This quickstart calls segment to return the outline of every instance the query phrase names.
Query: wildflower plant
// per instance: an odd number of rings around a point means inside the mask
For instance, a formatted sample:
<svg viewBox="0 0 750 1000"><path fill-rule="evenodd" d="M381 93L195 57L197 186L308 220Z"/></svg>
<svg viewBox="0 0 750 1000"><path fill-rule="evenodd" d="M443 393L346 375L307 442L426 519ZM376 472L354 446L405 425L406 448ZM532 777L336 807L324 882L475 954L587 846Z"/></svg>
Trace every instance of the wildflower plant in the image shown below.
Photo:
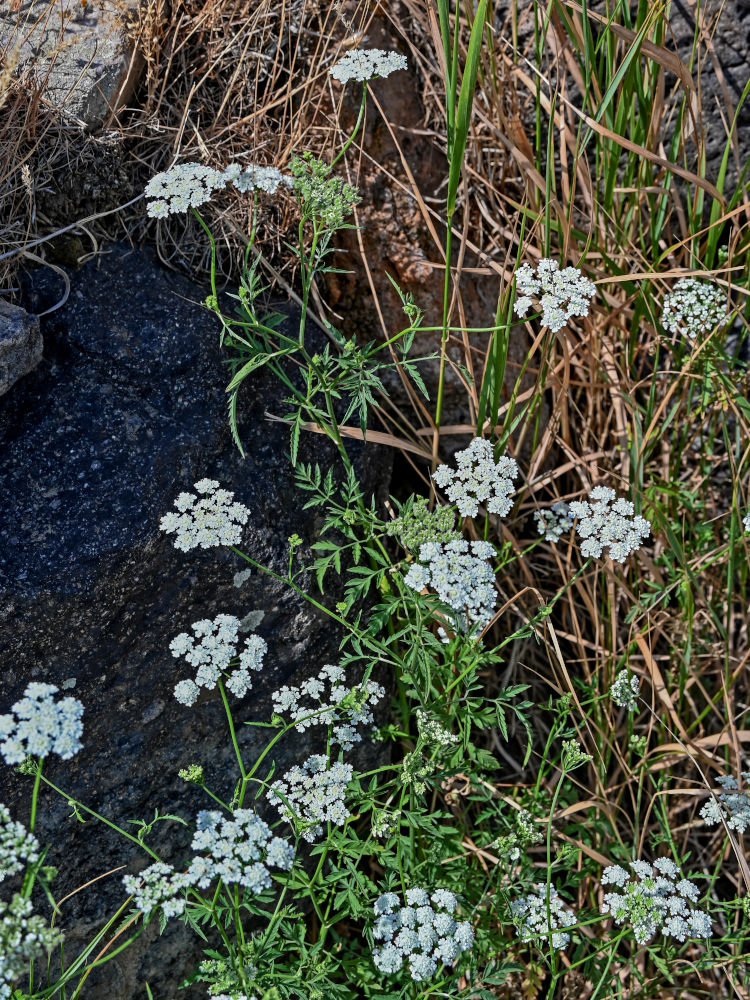
<svg viewBox="0 0 750 1000"><path fill-rule="evenodd" d="M81 749L83 704L75 698L65 697L55 701L53 696L59 692L57 686L45 683L33 682L28 685L22 698L12 706L11 714L0 715L0 753L7 764L19 764L28 756L44 758L52 752L67 761Z"/></svg>
<svg viewBox="0 0 750 1000"><path fill-rule="evenodd" d="M689 938L707 938L713 935L711 920L707 913L693 905L699 900L700 892L694 883L682 876L679 868L671 859L662 857L650 864L644 861L630 862L630 871L617 864L605 868L602 877L602 886L613 885L617 889L603 894L602 913L611 914L617 924L628 923L638 944L644 944L658 933L682 942Z"/></svg>
<svg viewBox="0 0 750 1000"><path fill-rule="evenodd" d="M252 634L244 640L244 647L237 657L238 634L242 623L234 616L223 614L212 620L202 620L192 625L194 636L182 632L170 642L170 651L175 658L183 658L192 666L198 668L194 679L179 680L175 688L175 698L188 707L196 703L201 687L209 690L214 689L220 678L224 677L227 688L238 697L243 697L252 687L251 671L256 672L261 671L267 646L262 637ZM235 657L239 660L236 668L229 672L230 664Z"/></svg>
<svg viewBox="0 0 750 1000"><path fill-rule="evenodd" d="M577 923L575 915L565 904L554 885L537 884L534 892L511 902L511 913L518 926L520 939L525 942L534 942L539 948L544 948L548 942L554 950L562 950L570 943L570 934L563 929Z"/></svg>
<svg viewBox="0 0 750 1000"><path fill-rule="evenodd" d="M417 983L432 979L441 966L454 966L463 953L471 950L474 940L474 932L469 921L456 919L458 900L454 893L445 889L436 889L431 892L421 887L406 889L404 905L396 893L387 891L377 899L373 907L376 918L372 932L375 941L379 942L373 950L373 961L378 970L387 975L398 974L404 966L408 969L410 978Z"/></svg>
<svg viewBox="0 0 750 1000"><path fill-rule="evenodd" d="M553 332L557 332L565 326L570 318L588 316L590 302L596 292L595 285L576 268L568 267L561 269L557 261L549 258L541 258L535 270L527 262L518 268L515 275L517 291L521 293L515 300L514 308L516 315L523 317L533 305L533 297L538 298L542 307L542 322Z"/></svg>
<svg viewBox="0 0 750 1000"><path fill-rule="evenodd" d="M442 544L429 541L420 547L418 559L409 569L404 579L405 585L418 592L429 587L435 591L440 598L452 611L453 623L458 630L466 632L472 629L485 627L493 616L497 597L494 585L494 573L489 561L495 554L494 548L489 542L479 541L468 542L463 539Z"/></svg>
<svg viewBox="0 0 750 1000"><path fill-rule="evenodd" d="M432 477L437 486L444 490L463 516L476 517L479 512L479 503L485 504L488 512L503 518L509 513L512 505L513 484L519 473L517 464L513 458L502 456L495 462L493 445L486 439L474 438L468 448L456 453L455 460L458 467L454 470L446 465L439 465Z"/></svg>
<svg viewBox="0 0 750 1000"><path fill-rule="evenodd" d="M38 684L0 720L0 751L32 787L28 829L0 809L0 868L22 891L0 906L0 999L17 987L31 1000L79 994L91 967L103 966L151 921L179 920L211 940L206 958L189 977L217 999L408 1000L417 994L477 997L504 991L521 966L528 995L563 996L591 983L591 996L687 991L691 970L700 970L702 992L737 996L733 980L746 960L749 911L733 893L736 840L705 829L723 820L732 835L747 830L747 794L727 776L692 827L683 822L682 779L703 751L739 760L747 725L743 677L746 542L725 530L725 513L747 494L746 409L739 370L713 346L712 373L728 404L725 424L705 422L707 386L650 351L649 331L658 315L641 272L664 267L664 251L718 271L717 225L730 227L736 201L716 199L702 167L688 203L673 212L669 164L686 159L681 114L666 145L650 110L663 67L622 40L646 37L661 52L663 18L644 3L601 29L601 46L586 29L559 67L583 55L581 102L592 128L568 129L567 87L534 93L538 117L549 103L554 129L540 119L515 163L534 192L502 192L515 215L497 228L520 262L538 238L539 265L521 264L510 282L497 245L477 248L496 307L487 325L467 327L463 233L474 233L474 179L488 149L468 150L493 132L491 115L473 129L474 91L491 107L497 75L489 0L461 6L438 0L430 30L445 77L435 88L424 59L425 93L444 93L446 177L438 226L442 309L434 319L390 278L405 319L383 337L353 336L351 304L342 298L338 314L318 308L330 279L353 264L338 251L357 226L367 247L367 214L346 155L362 126L372 81L404 68L401 54L359 49L321 64L335 82L360 86L360 111L341 148L325 159L299 147L278 168L254 162L255 150L218 168L185 163L151 180L147 193L152 218L190 211L210 243L211 291L206 300L229 362L229 421L240 452L239 389L261 368L282 385L291 466L316 528L292 534L282 566L266 566L241 548L250 510L214 480L202 479L160 521L180 552L220 547L308 603L338 645L337 662L281 683L268 704L246 696L261 669L274 670L264 640L212 606L169 649L181 663L175 694L199 714L201 691L218 691L234 761L174 761L175 773L206 806L190 821L173 811L126 828L77 799L43 769L51 753L67 761L81 746L81 703ZM29 968L60 935L32 912L30 899L55 898L35 825L42 794L57 793L79 818L104 823L144 854L143 867L125 877L121 909L80 953L48 966L44 983ZM216 281L219 246L200 212L213 195L230 188L248 198L249 238L230 315ZM278 198L292 223L286 234L301 312L294 327L265 303L273 272L258 236L258 205ZM549 485L552 495L572 495L594 475L622 475L629 465L633 490L653 510L654 551L621 573L591 561L604 555L621 564L651 536L652 526L629 501L599 485L583 500L538 510L531 540L527 521L506 520L518 495L525 510ZM663 323L696 335L723 325L727 312L713 289L678 286ZM704 896L670 858L600 868L601 852L645 843L694 851L707 874ZM361 448L400 447L412 466L393 481L397 500L361 483ZM151 832L166 821L190 828L190 847L163 857ZM663 674L662 696L650 706L637 700L644 659ZM527 349L510 350L521 317L538 306L543 326ZM696 443L696 413L702 439L721 441L687 471L679 459ZM570 19L534 22L534 57L542 59L547 27L565 35ZM304 454L310 432L325 435L332 459L309 465ZM559 147L575 153L578 184L557 156L558 118L566 130ZM573 528L586 561L576 571L572 543L549 549ZM637 249L609 241L630 225L644 235ZM719 682L700 667L721 646ZM414 343L439 340L437 353L414 357ZM438 457L458 435L463 447L443 466ZM733 726L720 733L722 698L732 707ZM666 238L659 225L674 216L683 228ZM554 259L586 250L577 269ZM728 590L726 610L703 597ZM431 217L438 200L414 199ZM658 148L659 173L646 155L652 143ZM731 237L736 267L743 241ZM616 132L627 118L628 146ZM615 676L609 693L596 680Z"/></svg>
<svg viewBox="0 0 750 1000"><path fill-rule="evenodd" d="M361 49L357 48L350 51L329 70L330 75L335 79L344 84L351 80L359 82L366 82L376 78L386 78L394 72L408 68L406 58L400 53L373 48L369 49Z"/></svg>
<svg viewBox="0 0 750 1000"><path fill-rule="evenodd" d="M661 321L662 326L670 333L682 335L693 339L727 323L729 314L726 305L726 297L722 290L712 282L691 278L683 278L676 282L672 291L664 297Z"/></svg>
<svg viewBox="0 0 750 1000"><path fill-rule="evenodd" d="M712 798L707 801L700 810L700 814L705 824L710 826L722 823L729 829L743 835L750 826L750 792L748 788L740 789L737 779L732 775L722 775L717 778L717 782L721 787L721 791L717 791ZM750 772L741 772L740 776L746 785L750 785Z"/></svg>
<svg viewBox="0 0 750 1000"><path fill-rule="evenodd" d="M570 504L570 513L577 519L576 532L582 540L581 552L584 556L599 558L606 548L612 561L623 563L631 553L639 549L643 540L649 537L651 530L650 523L640 515L635 515L633 502L617 497L615 491L603 486L596 486L590 493L587 501L575 501Z"/></svg>
<svg viewBox="0 0 750 1000"><path fill-rule="evenodd" d="M574 523L574 519L571 513L569 504L563 501L557 501L551 508L535 511L534 517L539 535L543 536L546 541L556 544L560 539L572 529Z"/></svg>

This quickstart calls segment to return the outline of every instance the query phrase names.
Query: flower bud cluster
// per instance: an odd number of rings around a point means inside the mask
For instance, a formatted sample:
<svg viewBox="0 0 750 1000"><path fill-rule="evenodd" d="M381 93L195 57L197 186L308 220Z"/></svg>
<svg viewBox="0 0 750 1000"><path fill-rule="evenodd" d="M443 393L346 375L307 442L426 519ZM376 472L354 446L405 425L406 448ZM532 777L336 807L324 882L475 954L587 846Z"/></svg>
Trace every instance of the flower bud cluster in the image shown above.
<svg viewBox="0 0 750 1000"><path fill-rule="evenodd" d="M197 828L191 844L192 851L201 852L194 856L186 872L178 872L168 864L157 862L138 874L124 876L123 883L129 894L133 895L136 908L146 915L159 906L166 917L179 916L184 912L187 903L183 893L191 887L206 888L215 880L241 885L257 894L271 886L270 867L289 870L294 860L294 849L283 839L273 835L270 827L250 809L236 809L228 818L218 811L201 811L197 817Z"/></svg>
<svg viewBox="0 0 750 1000"><path fill-rule="evenodd" d="M374 720L372 709L385 695L385 688L370 679L352 688L345 685L345 671L342 666L328 664L323 666L317 677L308 679L298 686L284 686L272 694L273 709L276 713L298 723L294 727L299 733L314 725L332 726L331 742L339 744L345 752L363 739L356 727L373 726Z"/></svg>
<svg viewBox="0 0 750 1000"><path fill-rule="evenodd" d="M739 791L738 780L731 775L725 775L716 778L723 791L716 793L716 797L705 803L701 810L700 814L704 821L709 826L724 822L728 828L742 835L750 826L750 792L747 788ZM750 786L750 772L740 772L741 776L746 784Z"/></svg>
<svg viewBox="0 0 750 1000"><path fill-rule="evenodd" d="M664 296L661 324L670 333L684 335L691 339L708 332L727 321L728 315L725 295L720 288L711 282L703 281L692 278L684 278L677 281L672 292Z"/></svg>
<svg viewBox="0 0 750 1000"><path fill-rule="evenodd" d="M539 510L534 513L534 517L537 527L538 533L543 536L546 541L556 544L559 539L572 528L574 520L570 512L569 504L563 501L557 501L551 508Z"/></svg>
<svg viewBox="0 0 750 1000"><path fill-rule="evenodd" d="M516 270L516 286L521 295L515 299L514 310L518 316L525 316L532 304L532 296L538 296L543 310L542 321L553 332L560 330L571 317L584 317L588 315L589 305L596 291L595 285L576 268L568 267L561 270L557 261L544 257L537 263L536 274L527 262Z"/></svg>
<svg viewBox="0 0 750 1000"><path fill-rule="evenodd" d="M31 833L19 822L13 820L6 806L0 802L0 882L7 878L24 870L25 866L35 864L39 858L39 844L35 836Z"/></svg>
<svg viewBox="0 0 750 1000"><path fill-rule="evenodd" d="M377 918L373 930L374 940L385 942L373 949L373 961L377 968L385 974L393 974L400 971L406 961L412 980L422 982L432 977L440 965L454 966L461 954L473 948L474 932L468 921L457 921L454 915L457 908L457 899L454 893L444 889L438 889L429 894L425 888L411 888L405 892L406 905L401 905L397 894L388 892L380 896L373 906Z"/></svg>
<svg viewBox="0 0 750 1000"><path fill-rule="evenodd" d="M615 704L632 712L637 709L637 698L639 694L640 686L640 682L637 676L633 674L628 670L624 669L618 673L617 677L610 689L610 697Z"/></svg>
<svg viewBox="0 0 750 1000"><path fill-rule="evenodd" d="M614 490L598 485L591 492L587 501L575 501L570 504L570 513L578 520L576 531L583 540L580 552L587 557L598 557L602 555L604 548L608 548L610 557L613 561L624 563L630 553L640 548L642 540L650 536L650 522L640 516L635 516L633 503L622 498L617 498Z"/></svg>
<svg viewBox="0 0 750 1000"><path fill-rule="evenodd" d="M414 553L418 552L421 545L427 542L447 542L457 540L462 536L455 528L455 511L450 505L440 505L430 512L427 497L416 497L410 505L406 505L399 516L388 523L385 530L388 535L397 537L400 544L407 552Z"/></svg>
<svg viewBox="0 0 750 1000"><path fill-rule="evenodd" d="M558 950L564 949L570 941L570 935L562 929L576 924L576 916L564 903L553 884L536 884L536 891L511 903L511 913L518 924L521 940L525 942L532 941L539 947L544 947L549 940L553 949Z"/></svg>
<svg viewBox="0 0 750 1000"><path fill-rule="evenodd" d="M453 470L448 465L440 465L433 474L434 481L456 505L462 516L477 517L480 503L486 503L487 511L502 517L508 514L512 505L513 482L519 475L518 465L513 458L503 456L495 463L493 446L490 441L482 438L474 438L468 448L455 454L457 469Z"/></svg>
<svg viewBox="0 0 750 1000"><path fill-rule="evenodd" d="M10 902L0 901L0 1000L5 1000L11 997L13 983L21 977L29 973L30 964L45 952L49 952L61 943L63 936L58 930L48 926L41 916L34 915L31 901L23 898L21 894L14 894Z"/></svg>
<svg viewBox="0 0 750 1000"><path fill-rule="evenodd" d="M353 766L341 762L331 763L325 755L312 755L300 766L295 764L285 775L270 786L268 794L268 801L277 807L281 816L291 822L296 821L301 828L303 838L311 843L323 834L323 823L330 823L342 826L351 815L345 804L347 788L353 776Z"/></svg>
<svg viewBox="0 0 750 1000"><path fill-rule="evenodd" d="M363 82L376 78L386 78L393 72L407 69L407 60L403 55L394 51L374 49L354 49L350 51L329 70L330 75L335 79L344 84L351 80Z"/></svg>
<svg viewBox="0 0 750 1000"><path fill-rule="evenodd" d="M20 764L27 755L42 759L52 752L66 760L72 758L81 748L83 704L75 698L67 697L55 702L52 696L59 691L56 686L44 683L30 682L24 693L24 697L12 706L12 714L0 715L0 753L8 765Z"/></svg>
<svg viewBox="0 0 750 1000"><path fill-rule="evenodd" d="M202 620L191 625L195 638L186 633L179 634L170 642L170 650L175 658L183 657L188 663L197 668L195 680L186 679L178 682L174 691L176 699L188 707L196 703L201 687L213 690L224 672L228 670L231 661L237 654L238 633L241 626L239 619L230 615L220 614L213 620ZM267 648L266 640L252 633L245 641L244 648L239 656L239 664L226 678L227 688L238 697L244 696L253 686L249 671L260 671Z"/></svg>
<svg viewBox="0 0 750 1000"><path fill-rule="evenodd" d="M208 548L223 545L240 545L243 525L249 520L250 510L243 505L233 501L234 494L219 488L219 482L204 478L194 485L200 497L189 493L181 493L174 502L178 513L170 512L160 519L160 529L166 533L176 535L174 544L177 549L188 551L197 547Z"/></svg>
<svg viewBox="0 0 750 1000"><path fill-rule="evenodd" d="M666 937L673 937L683 943L688 937L708 937L712 935L711 921L706 913L692 906L699 898L699 890L692 882L682 877L679 868L671 859L663 857L654 861L653 866L641 860L630 863L631 873L619 865L608 866L602 874L602 885L612 884L621 889L604 895L601 911L612 915L617 925L630 922L637 942L642 945L659 931Z"/></svg>
<svg viewBox="0 0 750 1000"><path fill-rule="evenodd" d="M407 586L419 592L430 586L437 594L441 600L455 611L455 624L458 631L468 631L472 626L485 627L493 617L497 598L492 567L488 561L496 554L491 543L483 541L468 542L462 539L443 544L437 543L426 543L419 549L419 561L412 564L404 579Z"/></svg>

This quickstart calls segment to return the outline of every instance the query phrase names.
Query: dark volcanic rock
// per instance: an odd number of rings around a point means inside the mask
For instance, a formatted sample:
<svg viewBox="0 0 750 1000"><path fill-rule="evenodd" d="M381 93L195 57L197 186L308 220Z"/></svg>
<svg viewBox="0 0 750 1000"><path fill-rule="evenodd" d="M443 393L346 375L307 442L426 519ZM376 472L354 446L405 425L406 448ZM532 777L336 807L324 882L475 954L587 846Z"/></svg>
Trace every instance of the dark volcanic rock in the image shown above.
<svg viewBox="0 0 750 1000"><path fill-rule="evenodd" d="M192 819L198 809L210 807L205 793L177 779L177 770L191 763L203 764L210 787L227 798L238 779L221 702L209 695L191 710L175 702L174 682L187 675L184 662L171 658L168 641L196 621L225 612L241 618L253 611L270 649L250 695L235 704L235 720L269 719L270 693L282 683L296 683L336 657L338 636L327 619L283 585L254 570L238 588L233 579L247 565L231 552L217 549L179 553L157 525L177 495L203 476L217 479L252 511L242 548L263 564L285 572L288 536L296 532L309 544L316 534L315 516L292 483L286 428L263 418L265 411L286 412L277 383L265 375L254 376L241 404L246 461L231 443L227 426L224 370L214 318L199 305L206 291L161 268L152 253L117 246L72 274L68 304L44 319L45 357L40 366L0 400L0 643L0 712L8 710L31 678L55 684L84 702L84 749L67 764L51 757L44 773L99 812L126 827L128 819L153 819L156 809ZM78 823L63 799L44 792L37 834L52 846L47 861L60 870L54 887L58 898L118 865L144 867L144 853L94 820ZM93 1000L116 1000L145 995L144 981L164 1000L177 995L177 986L195 967L200 942L178 922L172 922L161 939L154 925L130 948L88 979L85 994ZM62 920L74 952L125 899L119 871L64 903ZM153 845L178 866L183 863L191 831L168 820L155 826ZM1 763L3 798L19 818L27 817L30 784ZM28 275L27 307L40 311L60 297L47 270ZM307 735L281 742L274 758L279 769L320 748ZM337 460L323 438L311 434L302 441L302 458L329 466ZM239 724L239 738L248 759L264 744L263 731ZM193 988L179 996L205 996L205 989Z"/></svg>
<svg viewBox="0 0 750 1000"><path fill-rule="evenodd" d="M27 313L21 308L0 299L0 396L6 392L22 377L34 369L42 359L42 340L38 318Z"/></svg>

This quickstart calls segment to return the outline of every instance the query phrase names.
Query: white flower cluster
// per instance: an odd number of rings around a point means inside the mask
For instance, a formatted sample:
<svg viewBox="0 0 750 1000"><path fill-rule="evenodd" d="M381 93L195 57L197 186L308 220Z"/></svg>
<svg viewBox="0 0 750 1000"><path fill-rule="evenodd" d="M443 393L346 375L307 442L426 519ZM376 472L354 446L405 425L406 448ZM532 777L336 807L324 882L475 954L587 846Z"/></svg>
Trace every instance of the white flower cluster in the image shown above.
<svg viewBox="0 0 750 1000"><path fill-rule="evenodd" d="M369 679L351 689L345 685L345 670L342 666L327 664L322 667L317 677L308 679L298 686L284 686L272 694L273 708L276 713L297 722L296 731L302 732L310 726L322 724L332 727L331 742L339 744L345 752L363 739L356 727L374 725L372 709L385 695L384 687ZM326 684L330 688L326 696Z"/></svg>
<svg viewBox="0 0 750 1000"><path fill-rule="evenodd" d="M335 79L344 84L350 80L363 82L376 78L386 78L394 71L407 69L407 59L402 55L394 51L387 51L379 49L354 49L350 51L329 70L330 75Z"/></svg>
<svg viewBox="0 0 750 1000"><path fill-rule="evenodd" d="M188 551L197 547L208 548L223 545L237 545L241 542L242 528L250 516L250 511L240 503L233 502L234 494L219 488L219 482L204 478L194 485L199 497L189 493L181 493L174 502L178 512L170 512L160 519L160 529L168 534L176 534L175 547L183 551Z"/></svg>
<svg viewBox="0 0 750 1000"><path fill-rule="evenodd" d="M531 296L538 296L543 310L542 321L553 332L560 330L572 316L588 316L589 304L596 291L595 285L588 279L584 277L579 269L572 267L567 267L561 270L557 261L545 257L538 262L536 273L528 263L521 265L516 272L516 287L522 294L515 301L514 310L518 316L525 316L532 304Z"/></svg>
<svg viewBox="0 0 750 1000"><path fill-rule="evenodd" d="M624 563L630 553L640 548L641 540L650 536L650 522L640 516L634 516L634 504L622 498L617 498L614 490L598 485L590 493L587 501L575 501L570 504L570 513L579 520L575 530L582 539L581 552L585 557L600 557L605 547L609 549L609 555L613 561Z"/></svg>
<svg viewBox="0 0 750 1000"><path fill-rule="evenodd" d="M252 164L245 166L238 163L230 163L223 173L224 181L231 183L242 193L257 189L273 195L281 185L293 187L293 179L275 167Z"/></svg>
<svg viewBox="0 0 750 1000"><path fill-rule="evenodd" d="M126 875L122 880L128 894L134 896L134 906L146 916L159 906L166 917L180 916L186 908L186 899L179 894L190 888L192 882L186 873L179 873L171 866L162 862L156 862L136 875Z"/></svg>
<svg viewBox="0 0 750 1000"><path fill-rule="evenodd" d="M700 814L707 826L714 825L723 821L728 828L742 835L750 826L750 790L739 790L737 779L730 775L717 777L717 781L723 790L717 793L717 798L712 798L702 807ZM746 784L750 784L750 772L741 772L741 776Z"/></svg>
<svg viewBox="0 0 750 1000"><path fill-rule="evenodd" d="M473 625L483 628L489 623L493 616L496 605L496 591L494 585L494 575L491 564L487 561L495 555L495 550L490 543L483 541L468 542L462 539L445 543L429 542L422 545L419 551L419 561L412 564L404 580L409 587L419 592L428 587L432 588L444 602L456 612L455 624L458 630L465 631Z"/></svg>
<svg viewBox="0 0 750 1000"><path fill-rule="evenodd" d="M214 191L226 184L223 172L198 163L184 163L175 165L151 178L145 188L145 196L151 200L147 206L147 214L154 218L164 218L173 214L186 212L190 207L198 207L210 200Z"/></svg>
<svg viewBox="0 0 750 1000"><path fill-rule="evenodd" d="M661 323L666 330L674 334L683 334L692 339L702 333L710 331L727 319L726 297L719 287L710 282L702 281L692 278L683 278L676 282L673 291L664 297Z"/></svg>
<svg viewBox="0 0 750 1000"><path fill-rule="evenodd" d="M129 894L133 895L136 908L146 915L159 906L166 917L179 916L185 911L186 900L182 893L192 887L206 888L216 879L239 884L257 893L271 887L270 866L288 870L294 861L294 850L284 839L273 836L271 828L250 809L235 809L230 818L217 811L201 811L197 817L197 828L191 844L192 850L207 853L194 856L187 871L181 874L168 864L156 862L137 875L124 877L123 883Z"/></svg>
<svg viewBox="0 0 750 1000"><path fill-rule="evenodd" d="M535 511L534 516L538 532L546 541L556 544L562 536L572 528L574 519L570 513L569 504L563 501L557 501L551 508Z"/></svg>
<svg viewBox="0 0 750 1000"><path fill-rule="evenodd" d="M59 945L62 940L62 934L56 929L49 927L42 917L33 914L32 902L15 893L10 902L0 901L0 1000L7 1000L11 997L13 983L25 974L28 975L30 964L44 952L48 952Z"/></svg>
<svg viewBox="0 0 750 1000"><path fill-rule="evenodd" d="M743 517L743 525L745 533L750 533L750 511Z"/></svg>
<svg viewBox="0 0 750 1000"><path fill-rule="evenodd" d="M570 935L561 929L576 924L576 916L564 903L553 884L536 884L536 892L511 903L511 912L514 918L518 922L521 940L525 942L533 941L540 947L549 940L553 949L558 950L564 949L570 941Z"/></svg>
<svg viewBox="0 0 750 1000"><path fill-rule="evenodd" d="M431 476L435 482L455 504L462 515L474 517L479 513L479 503L486 503L488 512L503 517L509 513L512 505L513 482L519 474L517 463L513 458L502 455L496 464L492 443L482 438L474 438L467 449L457 452L455 456L457 467L455 471L446 465L440 465Z"/></svg>
<svg viewBox="0 0 750 1000"><path fill-rule="evenodd" d="M633 674L628 670L624 669L618 673L617 677L611 687L609 693L612 700L617 706L625 708L629 711L635 711L637 708L637 698L639 694L640 682L637 676Z"/></svg>
<svg viewBox="0 0 750 1000"><path fill-rule="evenodd" d="M416 713L419 733L420 737L427 743L434 746L443 747L455 744L459 742L459 737L443 727L436 719L432 718L425 712L419 708Z"/></svg>
<svg viewBox="0 0 750 1000"><path fill-rule="evenodd" d="M220 878L226 883L237 883L256 893L271 887L270 866L289 871L294 859L294 850L287 841L274 835L268 825L250 809L235 809L230 819L218 811L201 811L197 818L197 829L191 845L193 850L207 852L208 857L194 856L187 873L197 887L206 888L215 878Z"/></svg>
<svg viewBox="0 0 750 1000"><path fill-rule="evenodd" d="M342 826L351 815L345 804L347 787L353 776L352 765L337 762L329 764L327 756L316 754L309 757L301 766L295 765L280 779L271 784L268 793L268 801L277 807L281 816L291 822L295 820L301 825L303 838L311 843L323 833L323 822Z"/></svg>
<svg viewBox="0 0 750 1000"><path fill-rule="evenodd" d="M242 625L238 618L220 613L214 620L202 620L191 625L195 638L186 633L179 634L170 642L170 650L175 658L183 657L188 663L197 668L195 680L186 679L177 683L174 692L177 700L189 707L196 703L201 687L212 690L237 654L238 631ZM259 635L251 634L245 641L245 646L240 654L238 667L229 674L226 680L227 688L238 697L244 696L252 687L250 671L260 671L267 648L266 642Z"/></svg>
<svg viewBox="0 0 750 1000"><path fill-rule="evenodd" d="M406 905L401 906L398 894L388 892L380 896L374 905L376 920L373 931L374 939L385 942L373 950L374 965L384 974L398 973L407 960L412 981L421 982L433 976L440 963L452 967L463 952L470 950L474 941L474 931L468 921L456 921L454 916L457 906L457 898L453 892L441 888L429 893L423 888L411 888L405 892Z"/></svg>
<svg viewBox="0 0 750 1000"><path fill-rule="evenodd" d="M679 868L671 859L663 857L655 860L653 866L643 861L630 862L630 867L637 878L620 865L609 866L602 872L602 885L613 884L623 891L605 893L601 909L602 913L610 913L618 925L630 921L637 942L642 945L660 930L665 937L673 937L682 942L689 937L708 937L712 935L711 921L706 913L690 906L699 899L699 890L692 882L682 877Z"/></svg>
<svg viewBox="0 0 750 1000"><path fill-rule="evenodd" d="M31 833L19 822L13 821L6 806L0 802L0 881L22 871L26 865L34 865L39 857L39 844L35 836Z"/></svg>
<svg viewBox="0 0 750 1000"><path fill-rule="evenodd" d="M12 706L12 714L0 715L0 752L9 766L21 763L27 755L42 758L53 752L66 760L74 756L82 747L80 740L83 728L81 720L83 709L81 702L71 697L62 698L56 703L52 697L59 689L51 684L31 682L24 691L24 697Z"/></svg>

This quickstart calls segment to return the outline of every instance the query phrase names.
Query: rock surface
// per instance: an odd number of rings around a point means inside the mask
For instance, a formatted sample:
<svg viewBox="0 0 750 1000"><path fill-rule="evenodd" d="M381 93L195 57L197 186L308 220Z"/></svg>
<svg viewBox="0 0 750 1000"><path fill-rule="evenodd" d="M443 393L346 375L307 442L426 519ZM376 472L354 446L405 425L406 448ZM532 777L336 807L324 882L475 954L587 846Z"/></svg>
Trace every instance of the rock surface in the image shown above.
<svg viewBox="0 0 750 1000"><path fill-rule="evenodd" d="M42 359L42 339L38 317L29 314L21 308L0 299L0 396L7 392L18 380L35 369Z"/></svg>
<svg viewBox="0 0 750 1000"><path fill-rule="evenodd" d="M6 3L0 24L0 49L10 53L20 68L30 67L43 90L44 97L69 115L87 124L104 121L130 98L141 69L141 61L128 40L125 19L137 8L136 0L35 0L21 0L16 9Z"/></svg>
<svg viewBox="0 0 750 1000"><path fill-rule="evenodd" d="M198 305L206 291L159 267L154 254L117 246L70 275L71 293L65 306L42 320L46 356L39 367L0 400L0 643L0 712L6 711L32 679L56 684L84 703L84 749L68 763L51 757L44 773L105 816L121 823L170 811L189 820L211 801L198 789L179 780L176 771L192 763L203 764L210 787L229 797L237 777L221 701L209 693L191 710L175 702L174 683L186 675L185 664L170 657L168 641L196 621L222 613L254 616L270 650L251 694L234 704L239 737L248 760L264 744L263 731L240 724L246 720L270 718L270 693L283 683L297 683L337 657L337 636L327 619L283 585L253 570L238 589L233 578L247 566L231 552L215 549L179 553L157 525L175 497L205 475L218 480L252 511L241 546L259 562L285 573L288 537L296 531L308 544L316 535L316 514L302 509L305 497L295 489L287 456L288 431L264 418L265 411L286 412L276 382L261 374L253 378L240 407L248 459L243 461L230 439L226 421L225 376L214 318ZM92 1000L142 998L148 981L155 997L205 997L205 988L176 991L201 954L198 938L174 920L160 939L155 922L135 944L87 979L86 994ZM58 868L57 899L116 866L145 867L142 851L93 820L78 824L63 799L45 792L40 805L39 840L52 845L47 861ZM73 954L125 899L121 870L65 902L62 919ZM150 841L170 861L181 864L192 832L174 821L158 823ZM3 797L17 818L27 818L30 786L1 762ZM48 269L30 273L27 307L41 311L60 296ZM320 749L309 734L279 743L275 761L280 770ZM311 434L302 440L300 458L330 466L336 459L322 437Z"/></svg>

